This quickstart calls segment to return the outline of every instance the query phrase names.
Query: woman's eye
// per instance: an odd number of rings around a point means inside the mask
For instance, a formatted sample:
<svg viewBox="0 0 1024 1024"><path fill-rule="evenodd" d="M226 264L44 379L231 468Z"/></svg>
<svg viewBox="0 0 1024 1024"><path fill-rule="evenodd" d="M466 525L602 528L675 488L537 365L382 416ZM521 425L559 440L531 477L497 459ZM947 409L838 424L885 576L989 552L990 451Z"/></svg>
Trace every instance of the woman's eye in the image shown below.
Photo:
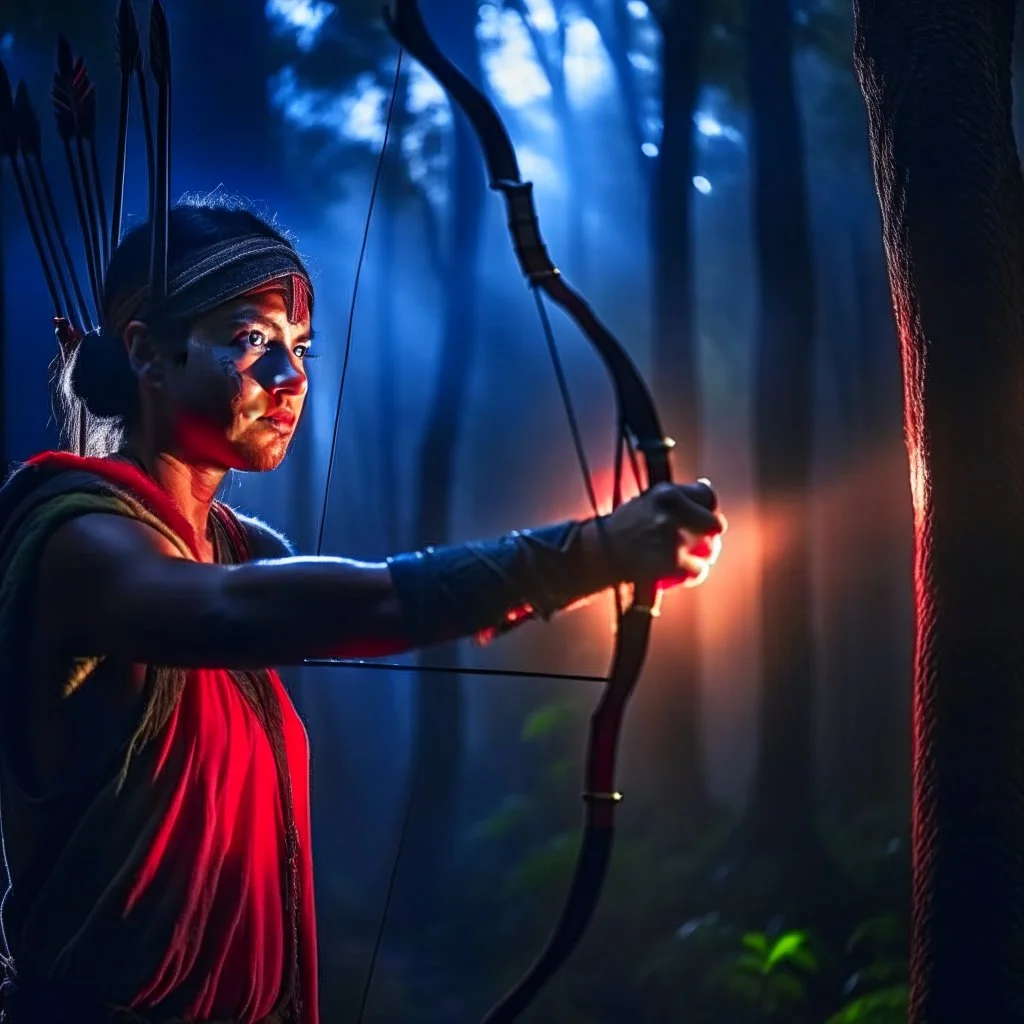
<svg viewBox="0 0 1024 1024"><path fill-rule="evenodd" d="M294 347L293 351L297 358L304 359L308 357L310 345L300 344Z"/></svg>
<svg viewBox="0 0 1024 1024"><path fill-rule="evenodd" d="M245 340L248 345L253 348L262 348L266 346L267 342L266 336L261 332L257 330L251 330L245 335Z"/></svg>

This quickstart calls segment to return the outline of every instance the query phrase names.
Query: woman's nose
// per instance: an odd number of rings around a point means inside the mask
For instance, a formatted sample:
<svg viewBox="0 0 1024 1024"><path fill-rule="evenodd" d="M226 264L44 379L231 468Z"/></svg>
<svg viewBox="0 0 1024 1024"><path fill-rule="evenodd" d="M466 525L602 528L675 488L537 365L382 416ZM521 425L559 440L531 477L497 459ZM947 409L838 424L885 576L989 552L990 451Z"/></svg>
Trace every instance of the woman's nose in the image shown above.
<svg viewBox="0 0 1024 1024"><path fill-rule="evenodd" d="M298 394L304 393L308 383L306 374L300 361L290 355L284 347L280 346L265 355L257 364L261 386L272 393L281 391Z"/></svg>

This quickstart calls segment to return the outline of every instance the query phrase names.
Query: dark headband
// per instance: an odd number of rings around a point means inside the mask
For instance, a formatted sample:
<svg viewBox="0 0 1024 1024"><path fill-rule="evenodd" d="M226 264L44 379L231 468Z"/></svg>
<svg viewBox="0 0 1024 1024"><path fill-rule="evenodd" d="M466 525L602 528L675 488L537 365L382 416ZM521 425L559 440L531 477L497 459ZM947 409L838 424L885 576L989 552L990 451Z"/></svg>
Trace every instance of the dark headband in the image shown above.
<svg viewBox="0 0 1024 1024"><path fill-rule="evenodd" d="M172 267L168 276L167 298L158 312L161 317L172 320L195 318L230 300L275 281L282 280L287 299L289 320L296 323L312 312L313 290L309 275L295 250L285 242L260 234L251 234L223 241L185 257ZM104 317L104 332L118 338L132 319L144 320L154 312L149 307L151 288L147 284L114 296Z"/></svg>

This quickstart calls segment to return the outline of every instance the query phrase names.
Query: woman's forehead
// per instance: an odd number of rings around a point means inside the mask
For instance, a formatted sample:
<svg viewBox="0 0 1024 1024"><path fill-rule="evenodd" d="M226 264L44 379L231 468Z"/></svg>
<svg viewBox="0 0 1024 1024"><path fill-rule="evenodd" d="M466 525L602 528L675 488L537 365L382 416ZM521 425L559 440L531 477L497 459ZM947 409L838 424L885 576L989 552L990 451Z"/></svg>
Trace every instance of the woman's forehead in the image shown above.
<svg viewBox="0 0 1024 1024"><path fill-rule="evenodd" d="M283 324L289 323L298 327L308 327L310 323L308 306L300 319L292 319L293 312L289 307L289 297L285 289L279 285L264 287L237 297L223 304L213 311L213 316L220 322L234 322L249 319L268 319Z"/></svg>

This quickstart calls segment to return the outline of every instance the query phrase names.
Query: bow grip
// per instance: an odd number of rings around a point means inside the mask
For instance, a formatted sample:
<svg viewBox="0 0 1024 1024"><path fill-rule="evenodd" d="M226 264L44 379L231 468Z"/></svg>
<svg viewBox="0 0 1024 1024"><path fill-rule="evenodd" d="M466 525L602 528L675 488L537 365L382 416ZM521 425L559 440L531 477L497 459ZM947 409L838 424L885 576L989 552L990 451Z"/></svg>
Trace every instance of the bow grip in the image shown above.
<svg viewBox="0 0 1024 1024"><path fill-rule="evenodd" d="M534 199L532 182L500 180L492 182L490 187L501 194L505 200L508 226L514 250L524 276L534 285L545 279L559 276L560 272L550 257L541 233Z"/></svg>

